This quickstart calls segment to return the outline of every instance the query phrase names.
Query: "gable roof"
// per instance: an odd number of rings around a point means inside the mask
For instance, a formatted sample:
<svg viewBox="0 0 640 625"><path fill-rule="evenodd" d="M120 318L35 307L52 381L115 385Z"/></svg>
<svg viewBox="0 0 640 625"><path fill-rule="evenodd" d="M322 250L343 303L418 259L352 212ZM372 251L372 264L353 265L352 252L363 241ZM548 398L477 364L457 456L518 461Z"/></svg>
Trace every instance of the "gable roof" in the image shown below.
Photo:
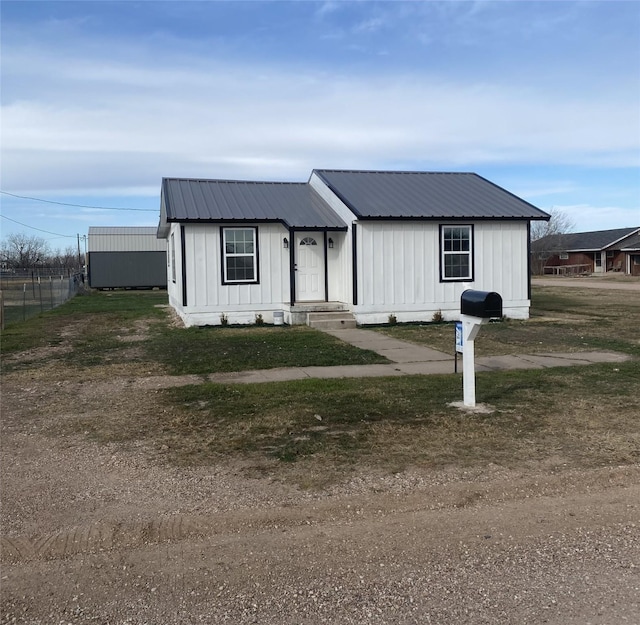
<svg viewBox="0 0 640 625"><path fill-rule="evenodd" d="M549 220L549 215L527 202L474 173L450 173L387 171L313 170L319 177L359 219L506 219Z"/></svg>
<svg viewBox="0 0 640 625"><path fill-rule="evenodd" d="M163 178L162 187L164 218L167 222L226 222L230 221L259 222L279 222L290 228L346 230L347 226L311 186L306 183L238 181L173 178Z"/></svg>
<svg viewBox="0 0 640 625"><path fill-rule="evenodd" d="M541 241L546 241L551 245L558 243L563 250L572 252L585 251L593 251L602 250L613 245L636 232L640 231L640 227L629 227L616 229L576 233L569 233L544 237Z"/></svg>
<svg viewBox="0 0 640 625"><path fill-rule="evenodd" d="M633 236L624 242L623 245L622 250L629 251L635 251L640 250L640 227L637 233Z"/></svg>

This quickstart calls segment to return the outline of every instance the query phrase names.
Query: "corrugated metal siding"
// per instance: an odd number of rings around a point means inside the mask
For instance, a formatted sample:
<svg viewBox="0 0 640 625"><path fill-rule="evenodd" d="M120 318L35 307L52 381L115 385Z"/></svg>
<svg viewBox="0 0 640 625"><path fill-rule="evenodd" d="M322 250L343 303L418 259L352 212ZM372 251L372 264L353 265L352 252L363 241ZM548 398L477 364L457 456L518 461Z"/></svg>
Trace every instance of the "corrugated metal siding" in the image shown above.
<svg viewBox="0 0 640 625"><path fill-rule="evenodd" d="M153 227L90 227L88 235L88 252L117 252L121 251L140 252L166 252L167 245L166 240L157 238L157 228Z"/></svg>
<svg viewBox="0 0 640 625"><path fill-rule="evenodd" d="M165 288L167 284L167 261L166 252L97 252L88 253L89 287L94 288L149 288L154 287Z"/></svg>

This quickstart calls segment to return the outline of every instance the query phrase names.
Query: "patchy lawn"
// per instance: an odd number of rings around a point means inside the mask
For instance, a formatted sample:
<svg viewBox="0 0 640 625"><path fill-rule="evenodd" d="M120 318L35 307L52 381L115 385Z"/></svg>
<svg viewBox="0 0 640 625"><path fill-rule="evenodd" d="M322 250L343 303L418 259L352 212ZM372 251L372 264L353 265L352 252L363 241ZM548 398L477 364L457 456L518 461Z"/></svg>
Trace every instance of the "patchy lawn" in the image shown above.
<svg viewBox="0 0 640 625"><path fill-rule="evenodd" d="M42 314L21 324L12 325L2 333L2 355L24 352L19 358L5 359L6 370L26 367L37 361L42 365L64 362L68 366L82 370L86 376L92 375L87 369L108 366L121 373L144 366L145 373L163 373L171 375L194 374L289 367L347 365L385 363L390 361L375 352L359 349L329 335L305 326L261 326L185 328L173 322L167 308L166 293L155 291L124 291L96 292L78 296L51 312Z"/></svg>
<svg viewBox="0 0 640 625"><path fill-rule="evenodd" d="M563 291L556 287L533 287L531 316L530 320L507 320L487 325L482 328L475 344L476 355L481 356L560 351L567 352L590 350L616 350L640 356L640 336L638 330L640 315L640 293L611 290L603 291L573 288ZM453 323L433 324L405 324L377 327L378 331L396 338L426 345L453 355L455 342Z"/></svg>

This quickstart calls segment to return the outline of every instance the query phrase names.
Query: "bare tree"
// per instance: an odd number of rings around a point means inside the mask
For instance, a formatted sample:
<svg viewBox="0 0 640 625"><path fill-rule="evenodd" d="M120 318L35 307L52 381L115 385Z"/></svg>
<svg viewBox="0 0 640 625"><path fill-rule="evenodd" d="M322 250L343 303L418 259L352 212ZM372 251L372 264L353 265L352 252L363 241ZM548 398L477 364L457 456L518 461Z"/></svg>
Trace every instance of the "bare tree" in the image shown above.
<svg viewBox="0 0 640 625"><path fill-rule="evenodd" d="M533 274L542 274L547 260L556 254L564 251L566 244L566 234L572 231L576 225L566 212L556 209L552 209L547 212L551 215L550 221L536 221L531 223L531 243L530 247L531 251L531 269Z"/></svg>
<svg viewBox="0 0 640 625"><path fill-rule="evenodd" d="M4 239L0 248L0 259L7 267L16 268L26 268L33 267L41 263L45 263L50 254L49 246L45 240L39 237L26 235L22 233L12 233Z"/></svg>
<svg viewBox="0 0 640 625"><path fill-rule="evenodd" d="M69 246L64 250L57 249L52 255L50 259L50 265L53 267L59 267L70 270L78 268L78 258L77 251L73 246Z"/></svg>

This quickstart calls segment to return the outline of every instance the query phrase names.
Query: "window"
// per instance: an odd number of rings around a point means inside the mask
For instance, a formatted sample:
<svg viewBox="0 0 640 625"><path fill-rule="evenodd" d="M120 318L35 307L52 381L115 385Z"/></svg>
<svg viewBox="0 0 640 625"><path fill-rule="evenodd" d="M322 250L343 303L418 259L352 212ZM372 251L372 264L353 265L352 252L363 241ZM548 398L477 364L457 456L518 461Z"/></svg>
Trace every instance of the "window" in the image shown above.
<svg viewBox="0 0 640 625"><path fill-rule="evenodd" d="M559 259L562 260L568 260L569 256L568 253L564 252L563 252L559 254Z"/></svg>
<svg viewBox="0 0 640 625"><path fill-rule="evenodd" d="M174 284L176 281L176 270L175 257L176 259L175 250L175 233L172 232L170 242L171 242L170 247L170 260L172 280Z"/></svg>
<svg viewBox="0 0 640 625"><path fill-rule="evenodd" d="M223 273L222 280L223 284L236 283L258 283L257 248L257 228L222 228L222 239Z"/></svg>
<svg viewBox="0 0 640 625"><path fill-rule="evenodd" d="M473 280L473 229L471 225L463 225L459 226L440 226L441 244L441 265L440 272L442 281L467 280Z"/></svg>
<svg viewBox="0 0 640 625"><path fill-rule="evenodd" d="M309 245L313 246L317 245L317 243L315 239L311 237L306 237L301 240L300 245L303 246Z"/></svg>

